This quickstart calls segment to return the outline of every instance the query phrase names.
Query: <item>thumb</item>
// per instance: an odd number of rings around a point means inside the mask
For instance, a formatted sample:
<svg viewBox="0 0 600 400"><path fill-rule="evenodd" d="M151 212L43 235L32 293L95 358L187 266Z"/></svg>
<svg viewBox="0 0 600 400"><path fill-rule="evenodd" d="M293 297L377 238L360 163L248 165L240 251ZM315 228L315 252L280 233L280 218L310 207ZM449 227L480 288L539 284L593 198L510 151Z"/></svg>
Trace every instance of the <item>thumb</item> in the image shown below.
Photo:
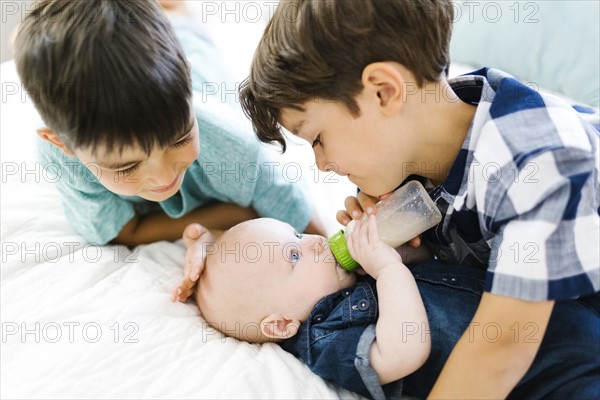
<svg viewBox="0 0 600 400"><path fill-rule="evenodd" d="M408 241L408 245L413 248L418 248L421 244L421 239L420 235Z"/></svg>
<svg viewBox="0 0 600 400"><path fill-rule="evenodd" d="M197 239L201 236L202 230L200 224L194 223L192 223L186 227L183 234L183 238L186 239Z"/></svg>
<svg viewBox="0 0 600 400"><path fill-rule="evenodd" d="M389 192L384 194L380 196L379 195L379 200L382 201L386 199L392 195L393 193L394 192Z"/></svg>

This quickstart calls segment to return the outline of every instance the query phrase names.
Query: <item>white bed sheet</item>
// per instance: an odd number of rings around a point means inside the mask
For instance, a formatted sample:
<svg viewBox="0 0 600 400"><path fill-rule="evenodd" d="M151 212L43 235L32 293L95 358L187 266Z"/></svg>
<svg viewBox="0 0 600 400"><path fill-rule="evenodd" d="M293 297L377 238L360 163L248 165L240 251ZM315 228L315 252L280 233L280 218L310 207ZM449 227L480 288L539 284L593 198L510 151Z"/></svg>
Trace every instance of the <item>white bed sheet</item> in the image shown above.
<svg viewBox="0 0 600 400"><path fill-rule="evenodd" d="M359 398L354 394L334 387L310 372L305 365L275 345L252 345L225 338L206 326L193 303L175 304L170 301L171 290L181 277L184 252L183 244L163 242L141 246L132 251L122 246L97 246L86 244L70 226L63 213L58 194L51 178L35 160L34 139L39 120L30 100L22 90L12 62L2 63L1 144L2 168L1 209L2 260L1 275L1 309L2 339L0 356L1 398L308 398ZM345 194L337 192L339 198L329 203L336 208ZM334 190L333 185L322 185L327 190ZM321 199L331 196L323 191Z"/></svg>

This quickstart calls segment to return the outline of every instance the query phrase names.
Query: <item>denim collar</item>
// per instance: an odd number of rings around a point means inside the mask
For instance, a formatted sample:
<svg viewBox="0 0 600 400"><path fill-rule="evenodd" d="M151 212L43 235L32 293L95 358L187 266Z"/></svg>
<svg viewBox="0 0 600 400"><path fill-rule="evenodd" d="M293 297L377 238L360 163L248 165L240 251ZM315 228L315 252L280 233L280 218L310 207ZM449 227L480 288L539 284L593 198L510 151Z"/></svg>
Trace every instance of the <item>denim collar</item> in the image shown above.
<svg viewBox="0 0 600 400"><path fill-rule="evenodd" d="M350 326L362 325L367 326L376 322L378 315L378 308L376 286L375 280L369 277L361 277L354 287L340 290L321 299L313 308L307 320L301 325L298 334L286 341L285 347L295 348L302 352L306 355L306 362L310 365L312 361L311 346L315 342Z"/></svg>

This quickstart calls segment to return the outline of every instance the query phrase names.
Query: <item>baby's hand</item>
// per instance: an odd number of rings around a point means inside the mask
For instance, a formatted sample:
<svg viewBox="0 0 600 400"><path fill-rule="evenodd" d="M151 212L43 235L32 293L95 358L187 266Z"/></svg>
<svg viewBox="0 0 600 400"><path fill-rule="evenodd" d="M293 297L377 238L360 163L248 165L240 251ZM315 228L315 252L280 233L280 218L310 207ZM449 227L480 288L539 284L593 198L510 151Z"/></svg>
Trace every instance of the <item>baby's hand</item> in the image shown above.
<svg viewBox="0 0 600 400"><path fill-rule="evenodd" d="M190 224L185 229L183 235L183 240L186 247L186 251L184 271L184 276L182 281L174 290L172 297L172 301L176 301L185 302L189 296L191 296L193 292L203 268L204 268L206 257L206 244L215 242L215 237L210 231L198 224Z"/></svg>
<svg viewBox="0 0 600 400"><path fill-rule="evenodd" d="M382 241L379 236L376 224L376 218L373 214L365 221L356 221L354 227L348 235L347 242L348 249L353 259L357 261L368 274L377 279L380 273L384 268L392 266L398 263L402 263L402 258L396 250Z"/></svg>
<svg viewBox="0 0 600 400"><path fill-rule="evenodd" d="M352 220L358 220L362 218L363 212L366 212L369 216L377 214L377 202L382 201L389 197L392 193L387 193L379 197L379 198L367 195L360 191L356 197L350 196L346 198L344 203L346 210L339 210L336 215L337 221L345 227ZM417 236L409 241L403 246L408 246L417 249L421 244L421 240L420 236Z"/></svg>

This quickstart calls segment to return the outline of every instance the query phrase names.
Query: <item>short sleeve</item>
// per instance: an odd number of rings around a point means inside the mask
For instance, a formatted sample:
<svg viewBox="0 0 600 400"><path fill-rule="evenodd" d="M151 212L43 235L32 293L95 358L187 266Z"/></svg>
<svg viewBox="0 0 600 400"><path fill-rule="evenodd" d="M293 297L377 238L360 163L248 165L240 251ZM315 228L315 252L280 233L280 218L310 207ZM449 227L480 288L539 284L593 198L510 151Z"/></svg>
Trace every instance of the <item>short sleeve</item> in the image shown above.
<svg viewBox="0 0 600 400"><path fill-rule="evenodd" d="M403 380L398 380L382 386L379 382L379 378L377 374L370 364L370 350L376 336L376 325L369 325L360 338L357 346L355 362L355 366L360 375L363 382L371 395L374 399L401 398L403 387Z"/></svg>
<svg viewBox="0 0 600 400"><path fill-rule="evenodd" d="M76 157L68 157L61 150L41 139L38 139L38 156L43 168L51 175L61 195L61 200L66 217L75 230L88 242L104 245L116 237L126 223L134 217L135 213L133 204L104 188L90 171Z"/></svg>
<svg viewBox="0 0 600 400"><path fill-rule="evenodd" d="M200 152L199 159L203 172L202 181L197 183L202 186L203 192L221 201L230 201L245 207L252 206L261 217L271 217L288 223L301 232L306 228L312 213L312 206L307 194L306 186L298 164L289 166L271 156L267 149L255 137L249 124L239 119L226 107L220 104L204 103L195 96L195 110L198 117L200 130Z"/></svg>
<svg viewBox="0 0 600 400"><path fill-rule="evenodd" d="M486 229L495 234L490 242L491 254L485 289L492 293L534 301L571 299L600 291L600 264L598 248L600 232L598 212L598 184L594 164L593 152L572 148L560 148L537 153L525 161L506 189L488 182L486 197L487 210L491 210L485 218Z"/></svg>

